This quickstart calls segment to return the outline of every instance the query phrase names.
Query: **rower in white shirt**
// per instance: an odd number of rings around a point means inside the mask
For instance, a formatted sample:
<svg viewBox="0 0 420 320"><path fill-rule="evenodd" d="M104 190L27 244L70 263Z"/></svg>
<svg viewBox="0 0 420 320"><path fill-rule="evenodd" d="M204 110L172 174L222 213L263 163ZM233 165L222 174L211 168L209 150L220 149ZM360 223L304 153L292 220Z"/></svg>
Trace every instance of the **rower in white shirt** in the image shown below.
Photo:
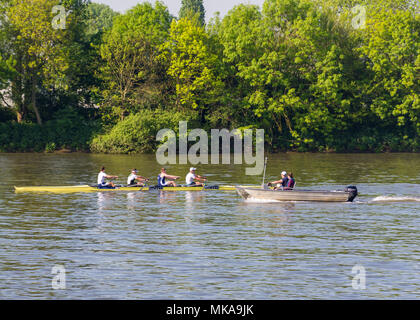
<svg viewBox="0 0 420 320"><path fill-rule="evenodd" d="M203 183L200 183L207 181L207 178L195 174L195 173L197 169L192 167L186 177L186 182L187 186L194 186L199 187L203 186Z"/></svg>
<svg viewBox="0 0 420 320"><path fill-rule="evenodd" d="M100 173L98 174L97 185L98 183L98 188L115 188L115 184L112 182L107 183L106 180L107 179L118 179L118 176L112 176L105 173L105 167L102 167Z"/></svg>
<svg viewBox="0 0 420 320"><path fill-rule="evenodd" d="M143 182L145 182L150 181L146 178L138 175L138 173L137 169L133 169L127 180L127 185L131 187L132 186L138 186L142 187L144 186Z"/></svg>

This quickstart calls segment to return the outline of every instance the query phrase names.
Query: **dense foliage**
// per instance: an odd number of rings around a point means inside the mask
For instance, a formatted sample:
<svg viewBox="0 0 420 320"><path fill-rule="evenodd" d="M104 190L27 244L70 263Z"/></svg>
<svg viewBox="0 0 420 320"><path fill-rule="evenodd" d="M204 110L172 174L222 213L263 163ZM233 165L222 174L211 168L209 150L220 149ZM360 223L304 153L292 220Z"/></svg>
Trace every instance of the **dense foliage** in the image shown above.
<svg viewBox="0 0 420 320"><path fill-rule="evenodd" d="M265 128L267 148L271 151L420 151L420 19L418 3L408 0L265 0L262 7L246 4L234 6L223 19L217 15L205 23L205 10L202 0L183 0L178 18L171 16L163 2L139 4L123 14L117 14L107 6L80 0L0 0L0 151L51 151L62 148L118 153L153 152L158 146L155 137L160 128L176 128L179 120L194 120L194 126L208 129ZM53 28L52 22L58 14L53 7L60 4L66 8L65 29Z"/></svg>
<svg viewBox="0 0 420 320"><path fill-rule="evenodd" d="M179 18L197 18L199 22L203 25L205 24L205 8L203 2L203 0L181 0L181 6L179 14Z"/></svg>
<svg viewBox="0 0 420 320"><path fill-rule="evenodd" d="M195 120L194 119L181 113L157 110L153 111L146 109L131 115L119 122L108 132L95 138L91 145L92 152L107 153L150 153L156 150L159 146L160 142L155 140L160 129L170 129L177 133L179 132L179 121Z"/></svg>
<svg viewBox="0 0 420 320"><path fill-rule="evenodd" d="M89 150L91 139L100 129L96 122L86 120L85 116L78 114L77 111L68 108L56 113L56 118L46 122L42 125L34 123L0 122L0 151L5 152L27 152L25 151L38 152L45 151L50 152L63 149L79 151L84 151Z"/></svg>

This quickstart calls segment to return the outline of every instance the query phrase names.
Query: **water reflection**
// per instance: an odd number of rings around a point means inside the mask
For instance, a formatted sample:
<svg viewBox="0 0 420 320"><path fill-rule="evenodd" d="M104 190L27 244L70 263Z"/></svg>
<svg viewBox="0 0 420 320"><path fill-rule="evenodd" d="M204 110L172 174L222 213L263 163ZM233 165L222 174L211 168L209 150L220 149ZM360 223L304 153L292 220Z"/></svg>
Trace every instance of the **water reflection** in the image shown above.
<svg viewBox="0 0 420 320"><path fill-rule="evenodd" d="M194 204L202 203L204 200L205 202L206 194L204 191L186 191L185 194L185 199L186 209L190 209L194 207Z"/></svg>
<svg viewBox="0 0 420 320"><path fill-rule="evenodd" d="M185 191L185 198L186 204L186 208L192 208L193 200L193 193L191 191L187 191L186 193Z"/></svg>
<svg viewBox="0 0 420 320"><path fill-rule="evenodd" d="M286 236L289 228L291 228L291 218L294 214L296 204L292 202L274 203L257 203L241 202L240 207L246 207L248 212L252 214L240 215L236 215L237 219L242 220L242 223L258 230L264 230L274 239Z"/></svg>
<svg viewBox="0 0 420 320"><path fill-rule="evenodd" d="M136 206L136 193L130 192L131 193L127 193L126 197L127 201L127 209L130 211L135 210Z"/></svg>
<svg viewBox="0 0 420 320"><path fill-rule="evenodd" d="M99 214L101 214L106 210L112 208L113 204L112 199L114 198L114 194L111 192L98 192L97 195L97 200L98 210Z"/></svg>
<svg viewBox="0 0 420 320"><path fill-rule="evenodd" d="M158 200L160 204L170 205L172 204L176 204L177 200L177 193L172 191L164 191L160 190L159 193L159 195Z"/></svg>
<svg viewBox="0 0 420 320"><path fill-rule="evenodd" d="M130 192L126 194L126 200L127 210L131 211L135 211L142 208L143 204L143 201L149 196L149 192L138 191L136 192Z"/></svg>

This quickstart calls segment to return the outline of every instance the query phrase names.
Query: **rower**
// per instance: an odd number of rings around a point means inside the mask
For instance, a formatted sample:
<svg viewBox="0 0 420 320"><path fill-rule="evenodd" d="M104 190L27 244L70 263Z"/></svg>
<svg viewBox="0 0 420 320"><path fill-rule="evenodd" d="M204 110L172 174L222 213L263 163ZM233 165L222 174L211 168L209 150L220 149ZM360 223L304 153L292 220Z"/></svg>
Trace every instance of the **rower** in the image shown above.
<svg viewBox="0 0 420 320"><path fill-rule="evenodd" d="M288 184L287 172L285 171L284 170L281 174L282 179L277 181L271 182L270 184L275 186L275 188L273 189L278 190L279 188L283 188L281 189L287 188Z"/></svg>
<svg viewBox="0 0 420 320"><path fill-rule="evenodd" d="M100 173L98 174L98 178L97 182L98 184L98 188L103 189L115 188L116 187L114 183L112 182L107 183L106 180L107 179L118 179L118 176L112 176L105 173L105 167L102 167Z"/></svg>
<svg viewBox="0 0 420 320"><path fill-rule="evenodd" d="M161 187L177 187L175 181L166 181L166 179L175 180L179 179L181 177L177 176L168 175L165 168L163 168L162 167L161 172L158 176L158 186Z"/></svg>
<svg viewBox="0 0 420 320"><path fill-rule="evenodd" d="M186 183L188 187L200 187L204 186L204 184L200 182L204 182L208 180L206 179L208 178L197 175L195 173L197 169L192 167L186 177Z"/></svg>
<svg viewBox="0 0 420 320"><path fill-rule="evenodd" d="M137 169L133 169L127 180L127 185L131 187L133 186L138 187L136 186L142 187L144 186L143 182L145 182L149 181L147 178L137 175L138 173Z"/></svg>

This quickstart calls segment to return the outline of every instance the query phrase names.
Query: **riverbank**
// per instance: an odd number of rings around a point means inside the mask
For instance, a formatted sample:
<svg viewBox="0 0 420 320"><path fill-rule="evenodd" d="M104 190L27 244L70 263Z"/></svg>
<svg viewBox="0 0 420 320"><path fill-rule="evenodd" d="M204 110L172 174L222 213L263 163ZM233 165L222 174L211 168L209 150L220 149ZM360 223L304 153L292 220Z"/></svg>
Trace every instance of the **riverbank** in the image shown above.
<svg viewBox="0 0 420 320"><path fill-rule="evenodd" d="M155 153L162 143L156 139L161 129L167 129L175 135L179 141L182 134L180 123L184 121L188 123L188 131L186 128L184 135L191 135L195 129L201 129L205 137L199 139L209 139L213 130L209 123L200 123L193 114L188 115L178 112L170 112L162 110L143 110L126 118L113 125L106 124L94 113L83 113L75 109L69 109L58 113L50 120L41 125L33 123L18 123L14 121L0 122L0 152L56 152L64 149L70 152L90 152L106 154L134 154ZM270 131L265 130L265 150L270 153L283 152L357 153L408 152L420 152L419 140L414 136L410 138L399 133L394 133L383 130L378 127L374 131L375 135L366 135L367 132L358 131L357 134L338 133L328 138L327 141L303 142L298 138L289 140L288 146L284 142L288 136L271 135ZM197 143L197 136L185 140L189 148ZM252 125L251 129L255 131L258 127ZM242 128L236 129L242 131L249 128ZM229 129L231 133L234 129Z"/></svg>
<svg viewBox="0 0 420 320"><path fill-rule="evenodd" d="M76 151L89 151L91 141L94 136L98 134L101 128L99 122L89 120L75 112L74 113L68 112L65 117L58 117L40 125L32 123L19 123L12 121L4 122L0 122L0 152L51 152L67 150L71 152Z"/></svg>
<svg viewBox="0 0 420 320"><path fill-rule="evenodd" d="M14 152L8 151L1 151L0 149L0 154L58 154L82 154L105 155L125 155L129 156L142 155L150 155L155 153L139 153L109 153L93 152L89 150L74 150L63 148L65 149L61 149L52 151L37 151L39 152L32 151L18 151ZM271 155L275 155L288 154L292 155L295 154L335 154L339 155L348 154L403 154L420 154L420 151L357 151L350 151L340 152L328 150L329 151L288 151L270 152ZM230 153L233 155L235 153Z"/></svg>

